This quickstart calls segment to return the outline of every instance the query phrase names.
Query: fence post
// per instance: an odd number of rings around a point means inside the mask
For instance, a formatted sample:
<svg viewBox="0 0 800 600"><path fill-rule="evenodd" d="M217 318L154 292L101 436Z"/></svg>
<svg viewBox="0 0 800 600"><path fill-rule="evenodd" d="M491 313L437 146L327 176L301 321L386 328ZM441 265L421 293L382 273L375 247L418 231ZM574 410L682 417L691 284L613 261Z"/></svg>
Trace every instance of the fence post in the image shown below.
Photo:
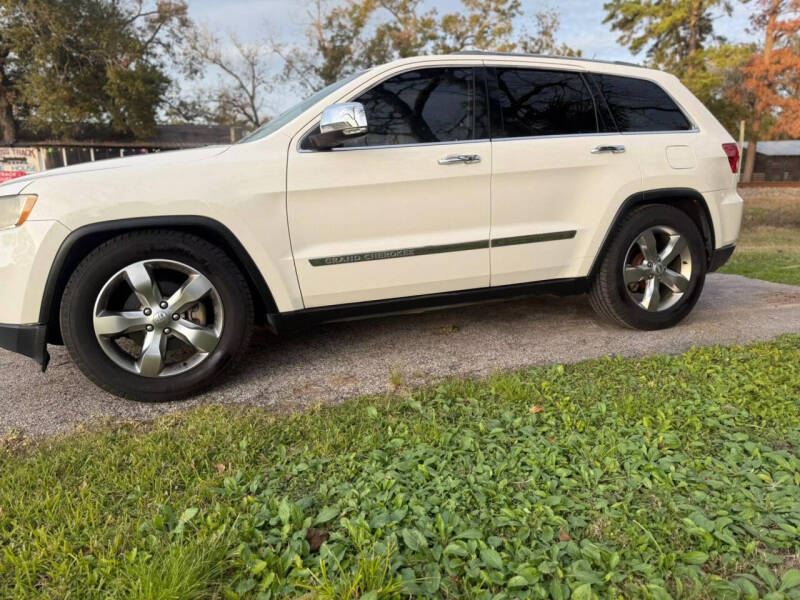
<svg viewBox="0 0 800 600"><path fill-rule="evenodd" d="M744 154L744 150L745 124L745 120L741 120L739 127L739 140L738 144L739 148L739 164L737 170L738 175L737 180L741 180L742 172L741 174L742 168L741 170L742 161Z"/></svg>

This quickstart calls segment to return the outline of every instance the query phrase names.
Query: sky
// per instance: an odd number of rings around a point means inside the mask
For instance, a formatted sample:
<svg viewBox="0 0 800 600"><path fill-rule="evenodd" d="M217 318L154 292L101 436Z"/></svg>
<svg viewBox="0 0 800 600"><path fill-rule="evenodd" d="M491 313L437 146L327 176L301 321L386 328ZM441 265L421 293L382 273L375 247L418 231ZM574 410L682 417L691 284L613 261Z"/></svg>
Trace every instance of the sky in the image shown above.
<svg viewBox="0 0 800 600"><path fill-rule="evenodd" d="M233 32L243 41L254 42L269 36L276 37L287 42L302 42L307 23L306 4L305 0L188 0L190 17L220 33ZM585 57L599 59L644 62L644 55L632 56L629 51L615 42L617 34L611 31L609 25L602 23L605 16L602 0L566 0L556 1L522 0L524 11L530 15L540 10L554 8L560 13L561 21L558 39L577 49L581 49ZM732 41L745 41L751 38L746 31L748 24L748 6L734 1L734 12L732 16L720 15L715 24L715 31ZM460 0L426 0L426 8L436 8L440 14L457 11L461 5ZM284 109L300 99L289 93L275 95L269 102L271 111Z"/></svg>

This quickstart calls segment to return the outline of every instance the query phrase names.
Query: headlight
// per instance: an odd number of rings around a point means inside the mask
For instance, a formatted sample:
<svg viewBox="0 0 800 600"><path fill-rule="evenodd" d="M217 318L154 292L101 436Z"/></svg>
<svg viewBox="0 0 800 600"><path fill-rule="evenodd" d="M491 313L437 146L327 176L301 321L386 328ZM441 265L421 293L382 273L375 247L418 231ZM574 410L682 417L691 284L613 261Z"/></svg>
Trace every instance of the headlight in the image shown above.
<svg viewBox="0 0 800 600"><path fill-rule="evenodd" d="M0 229L4 229L22 225L26 221L34 207L37 199L37 195L23 194L25 195L4 196L0 196Z"/></svg>

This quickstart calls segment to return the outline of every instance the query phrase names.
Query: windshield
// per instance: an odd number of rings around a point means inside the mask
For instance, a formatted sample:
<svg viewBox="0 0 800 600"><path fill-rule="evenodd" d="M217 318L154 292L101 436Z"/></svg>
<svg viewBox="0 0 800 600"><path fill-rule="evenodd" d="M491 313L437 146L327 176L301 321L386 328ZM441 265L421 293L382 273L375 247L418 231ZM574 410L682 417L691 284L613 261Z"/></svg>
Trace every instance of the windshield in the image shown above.
<svg viewBox="0 0 800 600"><path fill-rule="evenodd" d="M310 97L293 106L242 138L238 143L244 143L254 141L268 136L276 131L330 94L334 92L365 72L361 71L353 74L328 86L314 94Z"/></svg>

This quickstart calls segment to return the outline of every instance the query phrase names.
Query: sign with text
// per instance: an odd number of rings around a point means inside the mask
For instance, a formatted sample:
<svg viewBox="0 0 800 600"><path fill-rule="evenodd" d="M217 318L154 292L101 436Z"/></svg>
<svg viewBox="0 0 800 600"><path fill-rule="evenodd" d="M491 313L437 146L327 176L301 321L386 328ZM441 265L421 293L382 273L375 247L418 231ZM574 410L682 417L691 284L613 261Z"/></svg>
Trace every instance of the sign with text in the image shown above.
<svg viewBox="0 0 800 600"><path fill-rule="evenodd" d="M13 179L24 176L28 174L24 171L8 171L2 170L0 173L0 184Z"/></svg>
<svg viewBox="0 0 800 600"><path fill-rule="evenodd" d="M0 147L0 183L30 174L35 173L39 171L39 166L38 149L34 148L10 147Z"/></svg>

